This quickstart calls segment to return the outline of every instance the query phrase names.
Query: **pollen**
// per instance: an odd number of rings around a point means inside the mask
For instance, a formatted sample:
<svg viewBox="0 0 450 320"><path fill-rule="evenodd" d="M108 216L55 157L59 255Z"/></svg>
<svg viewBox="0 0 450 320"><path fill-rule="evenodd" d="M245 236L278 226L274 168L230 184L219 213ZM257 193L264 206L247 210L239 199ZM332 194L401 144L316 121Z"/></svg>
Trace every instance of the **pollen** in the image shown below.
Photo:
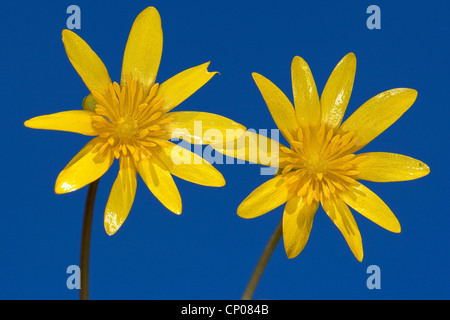
<svg viewBox="0 0 450 320"><path fill-rule="evenodd" d="M149 89L146 90L141 84L129 75L127 75L125 84L121 86L116 82L109 84L109 90L105 95L94 91L92 93L97 102L95 111L96 115L92 117L93 125L99 133L100 141L98 145L98 149L101 154L110 150L117 159L123 156L132 156L137 162L143 156L151 156L152 153L158 146L162 148L167 140L162 137L167 133L163 128L165 124L170 122L174 119L169 117L160 109L164 104L164 97L158 93L159 84L155 84Z"/></svg>
<svg viewBox="0 0 450 320"><path fill-rule="evenodd" d="M287 155L280 158L281 174L285 176L296 192L296 195L305 198L308 205L314 202L322 201L339 195L350 188L357 182L355 178L359 173L356 169L356 165L366 157L353 154L351 150L358 142L353 132L343 133L336 133L333 129L329 129L323 124L317 128L305 127L301 128L294 134L288 131L283 131L284 134L291 146L291 148L282 147L281 150Z"/></svg>

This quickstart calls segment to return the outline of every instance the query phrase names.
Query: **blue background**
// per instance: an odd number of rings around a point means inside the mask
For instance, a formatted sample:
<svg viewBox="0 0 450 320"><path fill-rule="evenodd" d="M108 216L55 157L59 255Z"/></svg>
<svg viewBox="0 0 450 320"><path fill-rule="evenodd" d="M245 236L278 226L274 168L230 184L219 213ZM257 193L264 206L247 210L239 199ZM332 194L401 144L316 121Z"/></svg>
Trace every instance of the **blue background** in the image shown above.
<svg viewBox="0 0 450 320"><path fill-rule="evenodd" d="M79 108L88 91L68 60L61 39L61 31L66 27L67 7L73 3L81 7L81 30L75 30L103 60L113 80L119 81L123 53L130 28L136 16L148 6L155 6L161 14L164 37L163 55L157 79L160 83L179 72L207 61L212 61L209 70L221 72L177 109L215 112L255 129L277 128L250 74L257 71L269 78L292 99L290 64L295 55L302 56L310 65L320 92L335 65L347 52L355 52L358 62L355 83L346 117L372 96L391 88L408 87L418 90L418 98L412 108L392 126L363 150L401 153L422 160L432 168L429 176L415 181L381 184L367 183L393 210L403 227L400 234L390 233L354 212L363 239L364 257L362 264L355 259L341 234L320 207L308 244L297 258L289 261L280 242L254 295L254 299L446 299L450 298L449 250L448 167L449 75L448 14L450 7L448 1L168 1L78 1L7 2L0 10L2 119L0 128L3 139L1 148L0 299L77 299L79 292L66 287L67 267L79 263L81 225L87 188L65 195L56 195L53 190L56 176L90 138L70 133L27 129L22 125L25 120L35 116ZM90 293L92 299L239 299L266 243L282 216L282 207L256 219L246 220L235 215L238 205L250 192L270 177L260 175L259 165L216 165L228 182L224 188L208 188L175 179L183 200L183 212L179 217L166 210L148 190L140 178L133 208L124 225L115 236L109 237L103 228L103 211L118 169L116 163L100 181L93 222L90 279ZM381 9L381 30L368 30L366 7L376 3ZM366 287L367 267L377 264L381 270L381 290L370 290Z"/></svg>

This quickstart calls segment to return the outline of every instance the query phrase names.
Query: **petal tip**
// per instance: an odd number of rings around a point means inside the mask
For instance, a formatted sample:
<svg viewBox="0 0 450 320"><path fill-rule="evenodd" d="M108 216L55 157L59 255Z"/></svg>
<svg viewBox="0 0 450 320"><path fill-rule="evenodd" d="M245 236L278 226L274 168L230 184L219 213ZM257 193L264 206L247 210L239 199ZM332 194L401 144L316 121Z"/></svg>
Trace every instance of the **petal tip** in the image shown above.
<svg viewBox="0 0 450 320"><path fill-rule="evenodd" d="M158 10L154 7L152 6L150 6L148 7L141 12L141 13L144 12L148 12L152 11L157 13L159 14Z"/></svg>
<svg viewBox="0 0 450 320"><path fill-rule="evenodd" d="M68 29L63 29L61 33L62 37L62 39L63 43L66 39L66 38L70 37L74 35L75 35L77 34L72 31Z"/></svg>
<svg viewBox="0 0 450 320"><path fill-rule="evenodd" d="M181 215L182 211L182 201L180 196L176 201L170 204L168 203L162 203L168 210L178 216L179 215Z"/></svg>
<svg viewBox="0 0 450 320"><path fill-rule="evenodd" d="M55 194L64 194L72 192L77 190L78 189L74 186L70 185L66 182L62 182L62 183L57 180L57 181L55 184L54 190Z"/></svg>
<svg viewBox="0 0 450 320"><path fill-rule="evenodd" d="M252 75L253 79L256 84L258 88L265 82L263 81L271 81L267 79L267 78L260 74L255 72L253 72ZM261 89L260 90L261 92Z"/></svg>
<svg viewBox="0 0 450 320"><path fill-rule="evenodd" d="M208 69L210 65L211 61L209 61L202 64L202 66L204 66L206 70L206 73L210 75L211 77L211 79L214 75L219 74L220 76L220 72L216 71L209 71Z"/></svg>
<svg viewBox="0 0 450 320"><path fill-rule="evenodd" d="M204 184L205 186L212 187L218 187L216 188L224 187L226 184L226 182L224 178L222 176L221 178L217 178L217 179L213 181L208 184Z"/></svg>
<svg viewBox="0 0 450 320"><path fill-rule="evenodd" d="M420 168L421 174L418 178L420 178L428 175L429 174L431 169L430 168L428 165L421 161L418 161L416 167Z"/></svg>
<svg viewBox="0 0 450 320"><path fill-rule="evenodd" d="M107 234L110 236L114 235L121 227L123 224L125 220L118 219L117 214L114 212L109 210L108 207L108 203L106 209L105 207L104 220L104 228Z"/></svg>
<svg viewBox="0 0 450 320"><path fill-rule="evenodd" d="M111 228L110 227L110 226L105 223L104 225L105 231L106 232L108 236L112 236L118 231L118 227L117 229Z"/></svg>
<svg viewBox="0 0 450 320"><path fill-rule="evenodd" d="M108 230L106 226L105 227L105 232L106 232L108 236L112 236L117 232L115 231Z"/></svg>
<svg viewBox="0 0 450 320"><path fill-rule="evenodd" d="M36 117L29 119L24 122L24 126L28 128L37 129L43 129L39 126L39 122L38 119L43 116L39 116L37 117Z"/></svg>
<svg viewBox="0 0 450 320"><path fill-rule="evenodd" d="M237 210L237 215L241 218L248 219L250 219L255 218L251 215L251 211L250 213L247 207L246 209L246 204L245 199L239 206Z"/></svg>
<svg viewBox="0 0 450 320"><path fill-rule="evenodd" d="M217 187L222 187L226 185L226 181L222 174L218 171L217 170L218 175L216 179L214 181L214 186Z"/></svg>
<svg viewBox="0 0 450 320"><path fill-rule="evenodd" d="M246 218L245 217L242 212L242 203L238 206L236 214L240 217L242 218Z"/></svg>
<svg viewBox="0 0 450 320"><path fill-rule="evenodd" d="M139 13L135 20L137 20L137 19L147 15L153 15L153 14L161 21L159 11L154 7L153 6L149 6Z"/></svg>
<svg viewBox="0 0 450 320"><path fill-rule="evenodd" d="M351 52L347 54L341 60L338 65L342 64L340 63L344 63L346 64L346 68L353 73L357 72L356 71L356 66L357 62L356 55L352 52Z"/></svg>
<svg viewBox="0 0 450 320"><path fill-rule="evenodd" d="M418 94L418 91L414 89L410 88L399 88L399 92L397 93L402 93L406 95L411 98L412 102L413 104L417 98ZM393 90L395 90L394 88Z"/></svg>
<svg viewBox="0 0 450 320"><path fill-rule="evenodd" d="M255 79L263 76L258 73L254 72L252 72L252 76L255 81L257 80Z"/></svg>
<svg viewBox="0 0 450 320"><path fill-rule="evenodd" d="M291 66L291 74L292 72L292 68L297 65L298 66L301 68L308 67L309 69L308 63L300 56L296 56L292 59Z"/></svg>
<svg viewBox="0 0 450 320"><path fill-rule="evenodd" d="M396 223L386 230L393 232L394 233L401 233L401 226L399 222L397 220Z"/></svg>
<svg viewBox="0 0 450 320"><path fill-rule="evenodd" d="M292 259L296 258L299 254L300 253L294 253L293 251L285 249L286 253L288 259Z"/></svg>
<svg viewBox="0 0 450 320"><path fill-rule="evenodd" d="M346 54L342 60L346 60L347 62L355 65L356 67L356 56L353 52L349 52L351 53Z"/></svg>

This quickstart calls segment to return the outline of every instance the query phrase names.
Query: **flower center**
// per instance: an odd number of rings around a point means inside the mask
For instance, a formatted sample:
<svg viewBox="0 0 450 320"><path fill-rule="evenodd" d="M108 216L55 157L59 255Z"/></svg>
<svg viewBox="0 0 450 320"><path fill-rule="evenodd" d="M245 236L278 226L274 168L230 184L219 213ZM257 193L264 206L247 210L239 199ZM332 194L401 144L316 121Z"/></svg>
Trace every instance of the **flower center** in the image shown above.
<svg viewBox="0 0 450 320"><path fill-rule="evenodd" d="M312 174L325 173L326 169L326 162L321 156L317 154L314 154L307 158L305 162L305 166L309 174Z"/></svg>
<svg viewBox="0 0 450 320"><path fill-rule="evenodd" d="M356 169L356 165L364 159L364 156L357 156L350 151L358 142L353 132L342 134L335 133L333 129L327 129L323 124L318 128L313 128L307 127L301 128L294 135L287 131L283 132L291 146L291 148L282 147L280 150L286 154L278 160L280 160L281 173L289 180L288 182L294 187L298 196L305 197L309 206L314 201L320 201L335 196L346 190L353 184L357 183L355 178L359 173Z"/></svg>
<svg viewBox="0 0 450 320"><path fill-rule="evenodd" d="M115 132L116 136L120 138L121 139L130 139L134 137L139 131L139 127L136 119L132 118L128 116L123 116L125 117L120 117L114 124L116 128Z"/></svg>
<svg viewBox="0 0 450 320"><path fill-rule="evenodd" d="M155 84L147 90L128 74L127 79L125 84L121 86L115 82L109 85L109 92L103 95L94 91L92 93L97 103L95 111L96 115L92 117L93 121L93 126L98 130L100 139L99 146L99 152L103 153L109 150L113 152L114 156L117 158L131 154L137 162L143 156L150 156L155 147L164 146L167 140L165 126L174 119L166 115L161 109L164 104L164 98L158 92L159 85Z"/></svg>

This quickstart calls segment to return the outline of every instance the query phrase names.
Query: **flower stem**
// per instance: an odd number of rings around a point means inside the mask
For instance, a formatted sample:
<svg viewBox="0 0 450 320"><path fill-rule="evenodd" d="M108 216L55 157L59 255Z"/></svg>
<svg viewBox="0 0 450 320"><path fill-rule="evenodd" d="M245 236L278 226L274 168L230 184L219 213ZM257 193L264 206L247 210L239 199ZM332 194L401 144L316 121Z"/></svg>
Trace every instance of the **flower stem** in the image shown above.
<svg viewBox="0 0 450 320"><path fill-rule="evenodd" d="M90 244L92 224L94 206L97 188L99 183L99 179L90 184L88 190L85 207L82 230L81 241L80 271L81 272L80 283L81 281L80 294L80 300L89 300L89 264Z"/></svg>
<svg viewBox="0 0 450 320"><path fill-rule="evenodd" d="M268 242L259 260L249 281L242 297L242 300L251 300L254 292L258 284L264 270L281 237L282 233L282 220L281 220Z"/></svg>

